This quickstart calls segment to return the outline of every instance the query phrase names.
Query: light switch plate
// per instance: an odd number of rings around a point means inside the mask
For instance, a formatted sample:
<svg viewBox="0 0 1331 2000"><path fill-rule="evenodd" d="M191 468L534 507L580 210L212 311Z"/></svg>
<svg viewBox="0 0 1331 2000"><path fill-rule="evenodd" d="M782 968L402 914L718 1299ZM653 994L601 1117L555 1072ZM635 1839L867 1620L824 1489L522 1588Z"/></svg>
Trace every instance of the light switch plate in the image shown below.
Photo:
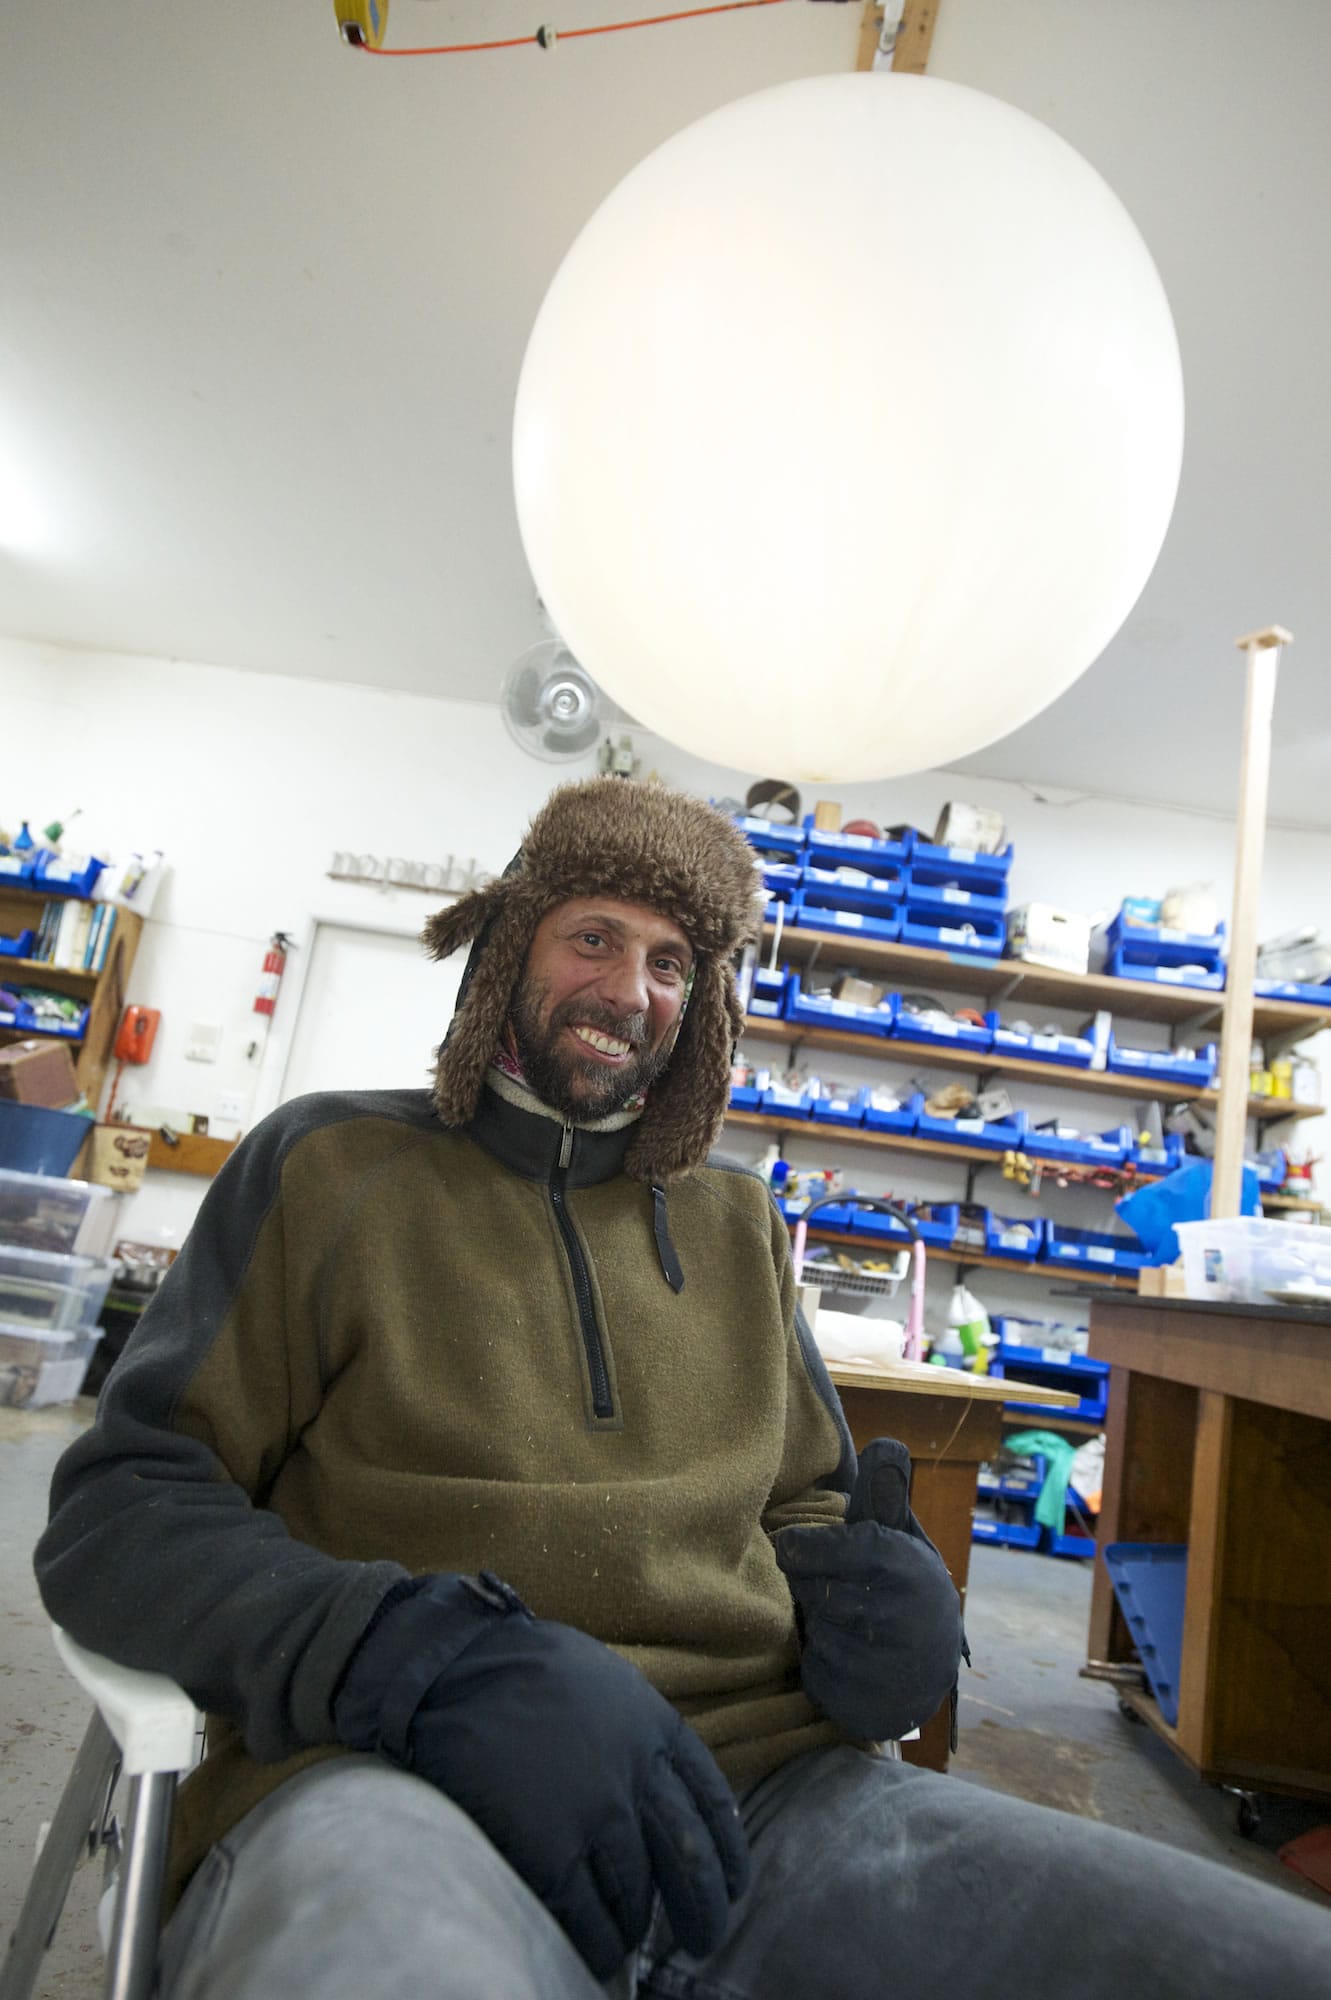
<svg viewBox="0 0 1331 2000"><path fill-rule="evenodd" d="M214 1063L218 1060L223 1031L220 1023L195 1022L190 1026L185 1054L187 1059L207 1063Z"/></svg>

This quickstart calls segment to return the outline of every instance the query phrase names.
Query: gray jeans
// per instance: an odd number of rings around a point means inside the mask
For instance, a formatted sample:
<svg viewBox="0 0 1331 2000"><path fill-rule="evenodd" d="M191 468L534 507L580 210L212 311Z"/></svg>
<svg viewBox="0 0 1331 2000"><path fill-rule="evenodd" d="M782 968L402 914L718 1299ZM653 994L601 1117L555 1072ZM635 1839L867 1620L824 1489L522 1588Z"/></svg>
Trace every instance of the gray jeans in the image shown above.
<svg viewBox="0 0 1331 2000"><path fill-rule="evenodd" d="M950 1993L971 2000L1227 2000L1324 2000L1331 1987L1331 1916L1312 1904L1137 1837L843 1747L804 1755L758 1784L741 1801L754 1859L754 1879L725 1944L703 1963L673 1948L659 1923L641 1953L607 1989L598 1984L550 1917L467 1816L421 1780L362 1757L320 1763L288 1782L211 1851L164 1934L163 2000L566 2000L920 2000Z"/></svg>

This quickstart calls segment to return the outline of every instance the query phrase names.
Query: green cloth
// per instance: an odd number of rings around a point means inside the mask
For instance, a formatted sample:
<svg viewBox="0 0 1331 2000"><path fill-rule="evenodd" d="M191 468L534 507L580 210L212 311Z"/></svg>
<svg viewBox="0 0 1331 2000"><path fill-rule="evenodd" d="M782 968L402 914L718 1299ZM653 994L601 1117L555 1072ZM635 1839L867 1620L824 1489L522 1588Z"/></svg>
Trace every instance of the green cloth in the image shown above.
<svg viewBox="0 0 1331 2000"><path fill-rule="evenodd" d="M1019 1457L1046 1456L1048 1468L1035 1508L1035 1521L1057 1534L1064 1533L1067 1491L1072 1463L1078 1448L1059 1435L1041 1430L1030 1430L1016 1433L1004 1439L1006 1449Z"/></svg>

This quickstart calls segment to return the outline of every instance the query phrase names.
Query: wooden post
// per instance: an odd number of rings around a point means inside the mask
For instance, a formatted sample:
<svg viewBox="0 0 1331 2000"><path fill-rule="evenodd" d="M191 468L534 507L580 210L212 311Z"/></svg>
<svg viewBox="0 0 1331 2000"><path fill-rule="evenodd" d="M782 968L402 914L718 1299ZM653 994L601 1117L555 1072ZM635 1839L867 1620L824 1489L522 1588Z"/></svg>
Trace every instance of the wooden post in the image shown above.
<svg viewBox="0 0 1331 2000"><path fill-rule="evenodd" d="M892 13L900 15L892 51L891 70L921 75L926 71L934 27L938 12L939 0L899 0ZM876 60L887 8L873 0L864 0L856 65L858 71L868 71L880 66Z"/></svg>
<svg viewBox="0 0 1331 2000"><path fill-rule="evenodd" d="M1237 641L1248 662L1236 840L1236 861L1225 998L1211 1204L1212 1218L1239 1216L1249 1097L1249 1069L1253 1016L1257 914L1267 806L1273 707L1280 650L1293 636L1282 627L1273 626Z"/></svg>

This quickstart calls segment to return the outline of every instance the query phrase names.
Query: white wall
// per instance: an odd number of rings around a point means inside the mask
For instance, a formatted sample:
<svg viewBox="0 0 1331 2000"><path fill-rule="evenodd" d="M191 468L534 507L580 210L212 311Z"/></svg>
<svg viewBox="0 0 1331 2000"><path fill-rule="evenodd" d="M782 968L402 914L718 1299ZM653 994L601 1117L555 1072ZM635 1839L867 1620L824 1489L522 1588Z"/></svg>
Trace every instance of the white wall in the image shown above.
<svg viewBox="0 0 1331 2000"><path fill-rule="evenodd" d="M246 1115L265 1098L264 1025L252 1008L266 938L278 928L303 937L317 916L415 932L436 901L404 889L374 890L327 880L331 856L340 848L442 863L451 855L498 871L516 848L524 823L555 783L590 772L592 759L556 768L525 756L510 740L494 707L0 639L0 825L28 817L35 826L84 808L67 841L106 855L162 846L171 869L145 929L129 998L162 1009L163 1024L151 1063L125 1076L120 1099L134 1110L207 1113L217 1133L222 1093L240 1090ZM827 788L851 815L931 826L949 796L1000 808L1016 841L1013 900L1038 897L1084 909L1112 909L1125 894L1156 894L1179 881L1212 880L1225 900L1231 888L1232 827L1220 818L1132 806L1101 797L932 773L886 784ZM1274 827L1268 832L1261 933L1311 921L1331 930L1331 836ZM184 1233L204 1189L198 1179L155 1172L127 1210L121 1234ZM755 775L725 771L642 735L644 768L707 796L742 795ZM957 1170L926 1160L910 1172L846 1152L863 1189L900 1191L958 1198ZM187 1031L195 1020L222 1025L221 1060L209 1067L185 1059ZM422 1080L429 1049L401 1049L402 1082ZM1105 789L1131 788L1131 773L1105 772ZM978 1195L999 1207L1003 1192L996 1180Z"/></svg>

